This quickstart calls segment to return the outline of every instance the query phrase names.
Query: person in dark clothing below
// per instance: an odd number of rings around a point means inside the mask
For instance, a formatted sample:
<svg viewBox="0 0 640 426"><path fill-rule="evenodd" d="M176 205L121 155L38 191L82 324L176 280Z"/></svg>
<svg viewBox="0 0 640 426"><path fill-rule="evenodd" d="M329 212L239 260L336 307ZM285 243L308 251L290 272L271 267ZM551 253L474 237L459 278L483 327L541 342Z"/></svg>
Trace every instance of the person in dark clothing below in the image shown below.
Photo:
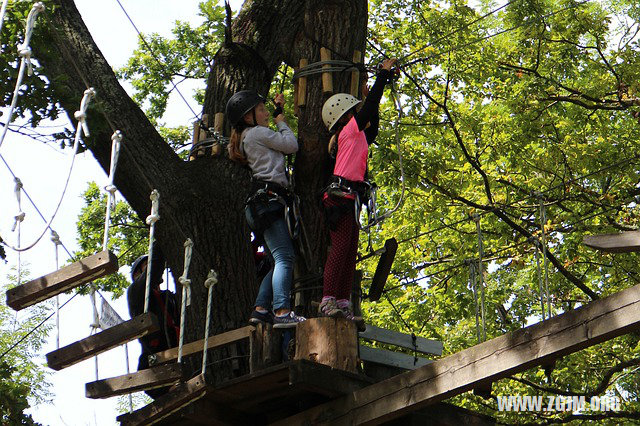
<svg viewBox="0 0 640 426"><path fill-rule="evenodd" d="M139 339L142 349L138 364L138 371L149 368L148 355L178 346L179 340L179 313L180 309L174 293L168 290L160 290L160 285L163 281L162 276L164 271L165 259L160 247L154 246L151 265L149 311L157 317L160 325L160 330L144 336ZM148 255L144 255L135 260L131 267L132 282L127 291L127 297L128 307L131 318L144 314L147 269L148 263ZM154 399L168 392L169 386L145 391L150 396Z"/></svg>

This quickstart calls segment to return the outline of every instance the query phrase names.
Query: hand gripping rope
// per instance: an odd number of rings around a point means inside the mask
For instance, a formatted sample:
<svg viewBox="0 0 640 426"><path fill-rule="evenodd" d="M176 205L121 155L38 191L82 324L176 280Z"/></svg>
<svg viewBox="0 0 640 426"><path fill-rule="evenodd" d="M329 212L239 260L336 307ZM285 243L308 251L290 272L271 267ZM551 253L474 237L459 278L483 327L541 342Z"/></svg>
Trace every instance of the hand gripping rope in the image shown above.
<svg viewBox="0 0 640 426"><path fill-rule="evenodd" d="M31 62L31 49L29 45L37 15L45 10L44 6L41 2L37 2L33 6L27 18L25 36L24 42L19 47L19 56L22 58L21 61L15 88L7 117L7 120L0 136L0 148L3 143L13 116L13 113L19 97L19 92L24 76L25 69L28 69L29 75L30 77L33 73ZM3 10L7 5L3 4Z"/></svg>
<svg viewBox="0 0 640 426"><path fill-rule="evenodd" d="M112 138L112 145L110 166L109 179L108 183L104 188L109 194L107 202L106 211L104 233L103 250L108 250L108 240L110 224L110 218L111 210L115 208L115 194L117 190L113 183L122 139L122 133L118 130L113 133Z"/></svg>
<svg viewBox="0 0 640 426"><path fill-rule="evenodd" d="M83 135L89 136L89 131L86 122L86 111L91 100L96 94L95 89L92 88L85 90L81 103L80 110L73 114L78 121L74 142L73 151L71 154L69 169L63 190L57 205L51 217L42 232L33 243L25 247L18 247L8 246L13 250L17 252L27 251L35 246L41 239L50 227L58 212L67 190L71 175L74 167L75 159L81 139Z"/></svg>
<svg viewBox="0 0 640 426"><path fill-rule="evenodd" d="M206 373L205 372L207 359L208 345L209 329L211 312L212 302L213 288L218 282L218 278L217 274L214 270L210 270L206 280L205 279L204 285L208 290L208 296L206 318L204 337L203 357L202 370L202 374Z"/></svg>
<svg viewBox="0 0 640 426"><path fill-rule="evenodd" d="M179 277L178 281L182 286L182 295L180 327L180 334L178 354L178 363L181 363L184 337L184 332L186 307L190 305L191 290L190 287L191 281L187 278L192 255L193 245L192 240L188 238L184 244L185 250L183 274Z"/></svg>
<svg viewBox="0 0 640 426"><path fill-rule="evenodd" d="M146 274L144 314L148 312L150 295L150 287L153 253L152 254L154 240L155 224L160 218L158 211L159 211L159 201L160 195L158 191L154 189L150 194L150 198L152 202L151 213L146 219L146 223L150 226L149 247Z"/></svg>

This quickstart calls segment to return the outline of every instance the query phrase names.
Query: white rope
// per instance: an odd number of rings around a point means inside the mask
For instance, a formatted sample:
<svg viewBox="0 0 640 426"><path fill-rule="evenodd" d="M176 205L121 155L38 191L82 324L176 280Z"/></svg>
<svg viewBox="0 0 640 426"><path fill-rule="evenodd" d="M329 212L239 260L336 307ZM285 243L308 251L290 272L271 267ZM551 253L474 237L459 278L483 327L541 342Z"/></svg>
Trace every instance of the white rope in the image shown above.
<svg viewBox="0 0 640 426"><path fill-rule="evenodd" d="M15 183L14 192L17 202L18 212L15 218L14 224L11 231L13 232L17 230L17 247L20 247L21 243L21 225L25 218L25 214L22 210L21 203L21 195L23 184L20 179L17 177L13 179ZM17 285L21 285L21 259L20 252L18 252L17 261Z"/></svg>
<svg viewBox="0 0 640 426"><path fill-rule="evenodd" d="M150 227L149 245L146 275L145 300L144 309L144 313L148 313L150 294L151 276L153 253L153 248L155 228L155 224L160 218L159 213L159 201L160 195L158 191L154 189L150 195L150 200L152 201L151 214L146 218L146 222Z"/></svg>
<svg viewBox="0 0 640 426"><path fill-rule="evenodd" d="M35 23L36 18L39 13L45 10L44 6L41 2L37 2L33 6L27 18L25 36L24 42L20 45L18 49L21 60L16 84L13 95L12 100L4 127L0 136L0 147L2 146L10 124L12 120L14 111L17 104L20 89L24 76L25 69L28 69L30 77L33 73L31 62L31 49L29 45Z"/></svg>
<svg viewBox="0 0 640 426"><path fill-rule="evenodd" d="M204 283L204 285L208 290L208 296L205 329L203 353L202 374L205 373L207 358L208 347L209 329L211 312L212 302L213 288L218 282L218 278L217 274L214 270L210 270L207 278Z"/></svg>
<svg viewBox="0 0 640 426"><path fill-rule="evenodd" d="M104 231L103 250L108 250L108 243L110 224L110 217L112 209L115 209L115 194L117 190L113 183L122 139L122 133L118 130L116 130L111 137L112 141L110 168L108 184L104 188L108 195L105 220Z"/></svg>
<svg viewBox="0 0 640 426"><path fill-rule="evenodd" d="M480 215L476 213L473 215L473 219L476 223L476 227L478 238L478 274L480 291L481 301L481 316L482 322L483 340L481 341L486 341L486 321L485 298L484 284L483 263L482 264L483 256L483 241L481 229L480 224Z"/></svg>
<svg viewBox="0 0 640 426"><path fill-rule="evenodd" d="M540 214L542 238L541 242L542 246L543 258L545 274L544 279L545 289L545 296L547 300L547 315L550 319L552 315L551 310L551 305L549 289L548 260L547 252L546 233L545 227L547 222L545 205L544 204L544 200L541 193L538 192L537 195L539 200L540 206Z"/></svg>
<svg viewBox="0 0 640 426"><path fill-rule="evenodd" d="M59 253L58 246L62 244L59 236L55 230L51 229L51 240L54 244L55 248L55 270L57 271L59 268ZM56 348L59 349L60 345L60 320L59 313L60 309L59 300L59 295L56 295Z"/></svg>
<svg viewBox="0 0 640 426"><path fill-rule="evenodd" d="M188 238L184 244L185 249L184 268L182 276L180 277L178 281L182 286L181 316L180 321L180 334L178 354L178 363L180 363L182 359L182 353L184 337L186 308L190 303L190 295L191 291L190 287L191 281L187 278L191 257L193 245L192 240Z"/></svg>
<svg viewBox="0 0 640 426"><path fill-rule="evenodd" d="M5 18L8 1L9 0L4 0L1 8L0 9L0 36L3 24ZM0 53L1 51L1 42L0 44Z"/></svg>
<svg viewBox="0 0 640 426"><path fill-rule="evenodd" d="M129 357L128 346L128 342L124 344L126 363L126 370L128 376L130 374ZM130 392L128 395L129 408L129 412L130 414L133 410L132 394Z"/></svg>
<svg viewBox="0 0 640 426"><path fill-rule="evenodd" d="M75 116L78 121L75 137L73 149L70 162L69 169L63 190L57 205L50 219L42 232L33 243L25 247L17 247L10 246L8 247L17 252L26 251L34 247L39 242L50 227L58 212L62 202L65 196L73 169L80 141L84 130L84 135L89 135L88 129L86 123L86 110L90 101L96 94L94 88L85 90L81 103L80 110L75 113Z"/></svg>
<svg viewBox="0 0 640 426"><path fill-rule="evenodd" d="M539 253L540 249L539 245L540 245L539 241L533 237L531 239L535 247L535 258L537 270L538 279L539 295L541 308L542 320L545 321L545 309L544 298L543 281L541 269L540 264L540 258Z"/></svg>
<svg viewBox="0 0 640 426"><path fill-rule="evenodd" d="M469 277L472 288L474 300L475 310L475 319L476 327L477 341L479 344L482 340L480 326L480 315L479 308L477 287L476 276L476 269L477 265L474 259L469 259L467 260L469 267Z"/></svg>

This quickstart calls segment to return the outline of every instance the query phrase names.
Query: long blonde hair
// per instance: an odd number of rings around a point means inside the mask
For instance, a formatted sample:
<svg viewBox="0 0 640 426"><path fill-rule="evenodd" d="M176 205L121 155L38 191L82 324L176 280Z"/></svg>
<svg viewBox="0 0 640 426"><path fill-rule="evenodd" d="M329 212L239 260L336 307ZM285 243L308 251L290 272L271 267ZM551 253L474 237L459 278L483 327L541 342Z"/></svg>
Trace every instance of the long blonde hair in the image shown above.
<svg viewBox="0 0 640 426"><path fill-rule="evenodd" d="M240 147L243 132L248 126L244 122L240 122L235 126L232 127L228 149L230 159L243 165L247 165L247 159L243 151Z"/></svg>

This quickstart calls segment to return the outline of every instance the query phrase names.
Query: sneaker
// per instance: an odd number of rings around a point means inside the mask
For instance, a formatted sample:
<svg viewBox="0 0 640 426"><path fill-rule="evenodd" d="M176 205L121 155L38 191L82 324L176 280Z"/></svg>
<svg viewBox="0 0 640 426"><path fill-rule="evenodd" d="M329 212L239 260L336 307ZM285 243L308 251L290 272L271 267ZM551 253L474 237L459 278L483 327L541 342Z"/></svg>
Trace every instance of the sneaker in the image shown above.
<svg viewBox="0 0 640 426"><path fill-rule="evenodd" d="M331 298L324 301L319 305L319 311L318 309L319 316L325 317L340 318L344 318L345 316L344 312L339 308L338 309L337 303L335 299Z"/></svg>
<svg viewBox="0 0 640 426"><path fill-rule="evenodd" d="M347 307L341 308L341 309L346 319L354 322L359 332L362 332L366 330L366 325L364 321L363 317L354 315L353 311L351 310L350 306L345 306Z"/></svg>
<svg viewBox="0 0 640 426"><path fill-rule="evenodd" d="M273 323L273 328L294 328L297 324L301 322L306 321L306 318L301 316L296 315L293 311L291 311L284 316L274 316Z"/></svg>
<svg viewBox="0 0 640 426"><path fill-rule="evenodd" d="M265 313L263 313L259 312L254 309L251 314L249 319L249 323L255 325L261 323L268 323L273 324L274 322L274 317L273 313L269 311Z"/></svg>

